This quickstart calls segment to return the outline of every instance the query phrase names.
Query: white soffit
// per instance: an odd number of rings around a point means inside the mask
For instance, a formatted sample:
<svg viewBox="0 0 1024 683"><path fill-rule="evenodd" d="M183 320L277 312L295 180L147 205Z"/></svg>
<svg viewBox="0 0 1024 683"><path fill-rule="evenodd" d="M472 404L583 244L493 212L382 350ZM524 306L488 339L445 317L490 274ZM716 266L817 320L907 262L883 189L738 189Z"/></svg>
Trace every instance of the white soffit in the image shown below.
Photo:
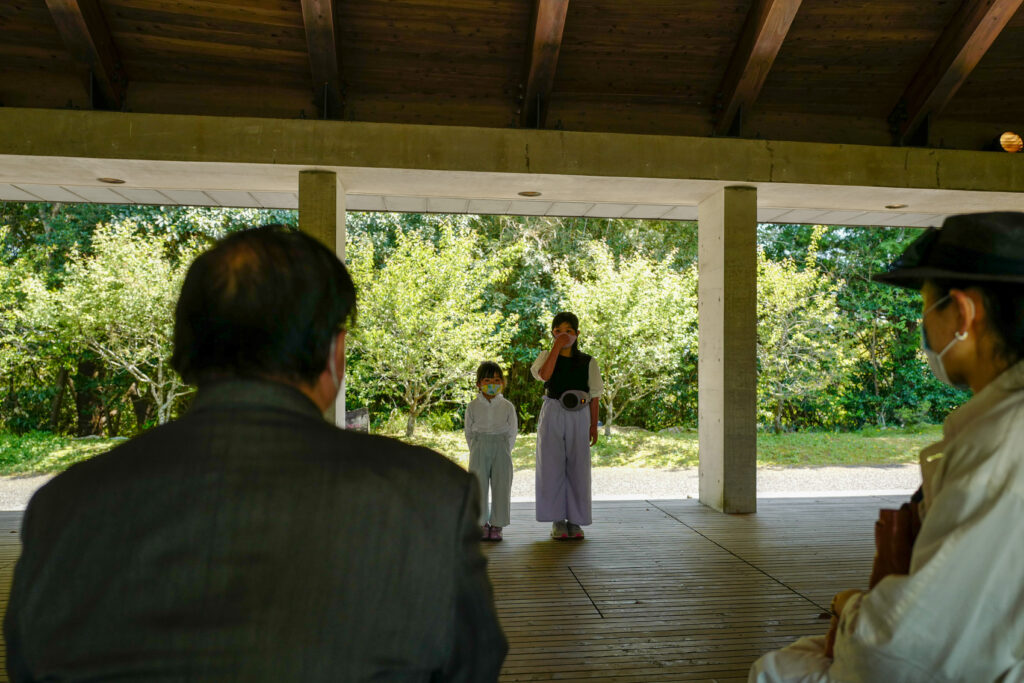
<svg viewBox="0 0 1024 683"><path fill-rule="evenodd" d="M698 203L729 184L723 181L579 176L339 167L334 168L346 190L346 208L351 211L375 211L605 217L635 219L696 220ZM42 165L36 157L0 155L0 201L123 203L297 209L298 167L279 165L64 158L50 158ZM956 213L989 210L1024 210L1024 193L812 185L788 183L747 183L758 189L758 220L762 222L813 223L858 226L938 226L946 216ZM99 176L125 179L125 184L108 185L98 181ZM538 198L524 198L517 194L525 190L541 192Z"/></svg>

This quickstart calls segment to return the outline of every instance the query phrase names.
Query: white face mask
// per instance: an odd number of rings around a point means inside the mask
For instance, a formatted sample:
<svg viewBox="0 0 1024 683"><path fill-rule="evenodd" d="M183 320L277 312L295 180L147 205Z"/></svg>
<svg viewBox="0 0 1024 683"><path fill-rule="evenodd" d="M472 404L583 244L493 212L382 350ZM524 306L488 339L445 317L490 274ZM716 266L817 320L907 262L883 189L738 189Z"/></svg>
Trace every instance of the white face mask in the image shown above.
<svg viewBox="0 0 1024 683"><path fill-rule="evenodd" d="M953 339L938 353L931 348L928 341L924 323L924 316L952 296L948 294L940 299L927 309L922 316L921 329L921 343L922 349L925 354L931 370L936 378L943 383L961 389L968 389L966 385L953 383L950 379L942 361L943 356L958 342L965 340L968 336L967 332L956 332ZM974 308L972 300L968 299L971 307L973 317Z"/></svg>

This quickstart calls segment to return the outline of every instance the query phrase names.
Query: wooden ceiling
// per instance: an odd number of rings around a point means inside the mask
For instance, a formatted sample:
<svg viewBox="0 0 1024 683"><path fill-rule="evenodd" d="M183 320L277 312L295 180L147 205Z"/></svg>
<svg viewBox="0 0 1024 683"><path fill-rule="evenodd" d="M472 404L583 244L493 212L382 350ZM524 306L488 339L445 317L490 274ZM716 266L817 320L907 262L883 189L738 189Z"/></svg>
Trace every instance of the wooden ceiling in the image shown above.
<svg viewBox="0 0 1024 683"><path fill-rule="evenodd" d="M106 109L142 112L289 118L326 118L362 121L702 136L725 135L763 139L985 149L1006 129L1024 133L1024 0L507 0L0 0L0 105L10 107Z"/></svg>

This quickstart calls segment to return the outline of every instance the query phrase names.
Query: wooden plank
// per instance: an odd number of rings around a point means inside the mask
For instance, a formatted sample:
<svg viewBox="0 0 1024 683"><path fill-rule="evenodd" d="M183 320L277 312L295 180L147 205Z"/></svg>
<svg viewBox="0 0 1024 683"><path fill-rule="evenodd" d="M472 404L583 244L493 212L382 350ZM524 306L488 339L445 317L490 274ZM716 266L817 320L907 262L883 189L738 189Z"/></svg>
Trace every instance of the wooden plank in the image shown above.
<svg viewBox="0 0 1024 683"><path fill-rule="evenodd" d="M964 0L925 60L907 86L902 96L890 115L890 120L898 132L898 143L905 144L913 138L925 126L925 137L923 141L927 145L927 124L929 119L940 113L966 81L1003 29L1020 7L1024 0Z"/></svg>
<svg viewBox="0 0 1024 683"><path fill-rule="evenodd" d="M522 103L520 109L520 125L524 127L544 128L560 50L569 0L535 0L534 12L530 34L529 57Z"/></svg>
<svg viewBox="0 0 1024 683"><path fill-rule="evenodd" d="M714 134L740 133L738 123L756 100L801 4L802 0L756 0L748 14L738 42L732 55L719 91L716 107L721 107L717 114L714 126Z"/></svg>
<svg viewBox="0 0 1024 683"><path fill-rule="evenodd" d="M343 108L341 85L341 73L335 16L335 4L333 0L301 0L314 94L322 118L342 118Z"/></svg>
<svg viewBox="0 0 1024 683"><path fill-rule="evenodd" d="M118 110L123 108L127 81L117 51L101 9L97 0L46 0L46 5L69 52L76 61L87 68L93 89L93 107Z"/></svg>

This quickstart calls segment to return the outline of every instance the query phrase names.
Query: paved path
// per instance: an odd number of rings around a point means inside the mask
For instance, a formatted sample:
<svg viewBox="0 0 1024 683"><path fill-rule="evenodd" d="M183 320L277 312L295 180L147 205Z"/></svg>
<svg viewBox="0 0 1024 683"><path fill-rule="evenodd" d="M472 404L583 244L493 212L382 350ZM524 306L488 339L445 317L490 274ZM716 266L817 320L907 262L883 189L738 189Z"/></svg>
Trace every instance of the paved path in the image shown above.
<svg viewBox="0 0 1024 683"><path fill-rule="evenodd" d="M765 467L758 469L758 491L760 497L783 497L797 495L835 496L846 495L892 495L910 493L920 485L919 467L915 464L893 466L785 468ZM595 500L666 499L698 498L698 469L664 470L633 468L596 468L593 474L593 495ZM0 510L23 510L34 491L49 480L49 476L31 477L0 477ZM519 502L532 501L534 496L534 470L515 471L513 483L513 500Z"/></svg>
<svg viewBox="0 0 1024 683"><path fill-rule="evenodd" d="M919 466L915 464L889 466L827 467L762 467L758 469L758 493L760 497L878 495L900 495L913 492L921 483ZM633 468L598 468L593 471L593 496L595 500L655 499L698 497L698 470L694 468L675 470L664 470ZM534 469L515 471L512 494L514 501L532 501L534 497Z"/></svg>

